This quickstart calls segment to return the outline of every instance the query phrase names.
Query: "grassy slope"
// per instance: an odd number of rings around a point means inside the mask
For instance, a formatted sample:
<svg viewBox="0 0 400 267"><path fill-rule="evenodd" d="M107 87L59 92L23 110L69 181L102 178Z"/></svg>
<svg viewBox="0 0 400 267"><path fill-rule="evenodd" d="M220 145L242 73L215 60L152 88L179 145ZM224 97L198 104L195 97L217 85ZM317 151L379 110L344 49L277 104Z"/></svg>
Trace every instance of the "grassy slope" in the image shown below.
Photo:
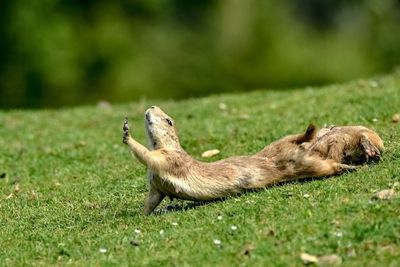
<svg viewBox="0 0 400 267"><path fill-rule="evenodd" d="M215 266L273 266L302 265L298 255L303 252L319 255L335 253L340 255L345 266L375 266L378 262L400 266L400 198L387 201L370 201L375 191L387 188L400 178L399 124L390 123L392 114L400 111L400 74L379 78L376 82L364 81L321 88L294 90L285 92L263 91L239 95L225 95L179 102L145 102L114 106L110 109L95 107L85 107L53 111L22 111L0 112L0 173L7 173L0 181L0 265L47 265L51 264L94 265L138 265ZM184 147L198 158L203 150L217 148L222 151L218 158L256 152L268 143L284 135L302 131L310 121L320 125L333 123L339 125L360 124L375 128L384 139L387 147L382 163L334 178L302 183L293 183L275 187L183 211L148 217L140 215L146 193L145 168L132 158L128 150L121 142L121 124L126 113L130 116L134 136L145 144L142 116L144 109L153 104L159 105L176 120ZM21 189L11 199L5 198L15 190L17 183ZM228 108L222 112L217 106L223 101ZM221 247L214 246L213 239L221 239ZM250 255L243 253L246 247L252 247ZM174 200L178 205L187 206L187 202ZM99 248L107 248L107 253L100 253ZM135 234L133 229L140 229L141 234ZM134 239L140 246L131 245ZM238 226L233 232L231 225Z"/></svg>

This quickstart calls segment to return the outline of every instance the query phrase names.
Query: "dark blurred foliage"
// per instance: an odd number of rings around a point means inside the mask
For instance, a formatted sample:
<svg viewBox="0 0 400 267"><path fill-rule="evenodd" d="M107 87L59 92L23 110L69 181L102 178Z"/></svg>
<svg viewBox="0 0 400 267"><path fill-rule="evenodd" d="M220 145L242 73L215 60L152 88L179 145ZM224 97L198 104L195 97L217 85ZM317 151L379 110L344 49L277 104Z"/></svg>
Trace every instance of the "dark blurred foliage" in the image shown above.
<svg viewBox="0 0 400 267"><path fill-rule="evenodd" d="M113 1L65 0L50 0L32 1L0 1L0 108L21 107L53 107L95 102L101 100L116 102L136 100L142 98L182 98L224 92L276 87L280 88L336 82L392 70L400 61L400 0L276 0L272 1L242 0L197 1L179 0L117 0Z"/></svg>

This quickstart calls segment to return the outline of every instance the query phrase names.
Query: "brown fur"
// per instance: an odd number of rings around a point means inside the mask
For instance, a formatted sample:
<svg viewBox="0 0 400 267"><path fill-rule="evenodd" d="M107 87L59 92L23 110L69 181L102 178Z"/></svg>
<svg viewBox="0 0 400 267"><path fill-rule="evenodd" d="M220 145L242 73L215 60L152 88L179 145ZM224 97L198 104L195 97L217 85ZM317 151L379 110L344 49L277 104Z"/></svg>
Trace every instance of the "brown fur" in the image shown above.
<svg viewBox="0 0 400 267"><path fill-rule="evenodd" d="M345 134L349 133L350 137L327 147L325 143L343 135L340 131L324 130L317 133L315 126L310 125L304 134L291 135L274 142L255 155L233 157L209 163L198 161L186 153L181 147L174 121L158 107L152 107L145 112L145 122L149 140L149 149L138 143L130 136L127 119L123 128L123 140L130 148L139 161L148 167L149 193L144 210L146 214L151 213L162 200L166 196L190 200L210 200L224 197L242 192L249 189L261 188L274 183L307 177L317 177L334 175L346 170L353 170L354 166L343 164L341 157L336 156L336 150L340 150L353 153L352 146L358 147L351 137L353 129L347 128L341 129ZM364 136L371 133L363 129L359 135ZM345 144L342 149L341 141L349 145L349 149ZM359 137L361 144L363 139Z"/></svg>

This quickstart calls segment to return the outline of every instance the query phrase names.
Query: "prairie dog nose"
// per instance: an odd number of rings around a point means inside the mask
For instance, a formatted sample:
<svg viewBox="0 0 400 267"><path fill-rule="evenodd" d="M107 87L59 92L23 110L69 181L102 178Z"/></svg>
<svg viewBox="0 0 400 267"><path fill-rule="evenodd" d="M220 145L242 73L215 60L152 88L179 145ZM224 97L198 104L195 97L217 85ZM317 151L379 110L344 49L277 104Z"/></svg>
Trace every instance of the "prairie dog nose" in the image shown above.
<svg viewBox="0 0 400 267"><path fill-rule="evenodd" d="M145 113L155 112L157 107L155 106L151 106L151 107L147 109Z"/></svg>

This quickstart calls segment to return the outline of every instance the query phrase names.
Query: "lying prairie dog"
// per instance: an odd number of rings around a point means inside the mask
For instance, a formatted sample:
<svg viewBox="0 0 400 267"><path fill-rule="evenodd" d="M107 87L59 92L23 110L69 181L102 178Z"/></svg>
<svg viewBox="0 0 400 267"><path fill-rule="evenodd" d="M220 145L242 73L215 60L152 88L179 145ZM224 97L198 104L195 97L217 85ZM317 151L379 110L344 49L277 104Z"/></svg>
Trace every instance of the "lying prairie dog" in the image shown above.
<svg viewBox="0 0 400 267"><path fill-rule="evenodd" d="M274 183L308 177L318 177L335 175L347 170L353 170L357 167L321 157L318 153L310 153L309 148L316 139L316 129L313 125L309 126L305 133L288 136L274 142L255 155L231 157L226 159L208 163L197 160L192 157L181 147L174 120L157 107L153 106L145 112L145 126L147 131L150 150L132 138L129 132L128 122L126 118L123 128L123 142L128 145L138 160L148 168L149 193L145 205L144 211L146 215L152 212L165 196L189 200L197 200L201 201L217 199L232 195L251 189L261 188Z"/></svg>

